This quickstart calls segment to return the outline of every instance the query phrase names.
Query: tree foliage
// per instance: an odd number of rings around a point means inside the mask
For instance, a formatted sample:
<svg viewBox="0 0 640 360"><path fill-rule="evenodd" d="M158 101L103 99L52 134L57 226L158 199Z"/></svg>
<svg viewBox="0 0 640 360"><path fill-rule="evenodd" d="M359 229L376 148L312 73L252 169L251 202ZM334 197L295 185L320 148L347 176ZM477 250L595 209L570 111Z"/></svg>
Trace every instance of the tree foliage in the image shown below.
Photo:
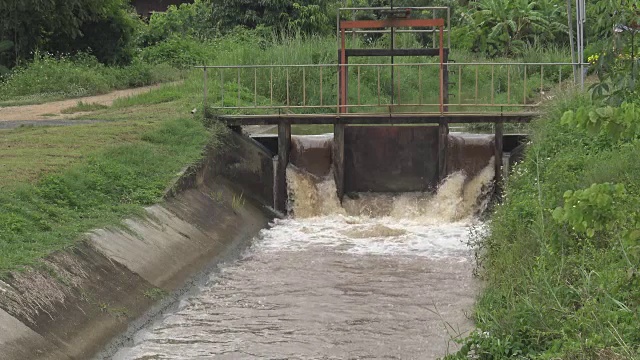
<svg viewBox="0 0 640 360"><path fill-rule="evenodd" d="M195 0L195 2L190 4L185 3L178 6L172 5L163 13L156 13L151 16L148 26L144 31L141 37L141 43L145 46L156 44L173 36L186 36L194 39L203 40L215 37L219 32L215 25L212 17L214 7L210 0Z"/></svg>
<svg viewBox="0 0 640 360"><path fill-rule="evenodd" d="M326 34L331 32L334 27L336 12L339 2L334 0L304 0L300 1L290 0L266 0L257 2L250 0L213 0L213 19L217 28L224 32L228 31L237 26L242 26L253 29L259 26L270 28L278 32L297 31L307 34Z"/></svg>
<svg viewBox="0 0 640 360"><path fill-rule="evenodd" d="M564 42L567 38L566 9L560 0L540 0L536 1L520 0L479 0L461 15L463 25L459 33L470 38L470 43L461 39L461 43L466 43L479 51L485 52L491 55L509 55L521 53L526 46L544 43Z"/></svg>
<svg viewBox="0 0 640 360"><path fill-rule="evenodd" d="M102 46L111 46L121 48L131 39L133 31L133 22L125 18L130 15L128 11L130 7L128 0L5 0L0 2L0 41L9 41L13 43L12 52L0 52L0 64L9 67L13 66L22 59L30 59L35 49L54 52L73 50L87 50L79 48L92 46L94 50ZM107 61L115 61L119 60L118 56L107 57ZM101 35L100 39L94 36Z"/></svg>

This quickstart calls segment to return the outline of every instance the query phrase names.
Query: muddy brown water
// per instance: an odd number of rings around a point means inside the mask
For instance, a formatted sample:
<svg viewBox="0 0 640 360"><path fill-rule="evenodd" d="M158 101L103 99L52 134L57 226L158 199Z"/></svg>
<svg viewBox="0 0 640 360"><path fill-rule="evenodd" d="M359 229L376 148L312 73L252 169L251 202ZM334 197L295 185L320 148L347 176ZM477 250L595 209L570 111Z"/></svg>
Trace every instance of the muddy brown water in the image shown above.
<svg viewBox="0 0 640 360"><path fill-rule="evenodd" d="M493 159L473 177L468 179L463 173L452 174L440 187L435 195L420 193L392 195L364 194L338 203L331 174L319 177L291 166L287 174L291 201L289 218L275 221L269 229L264 229L240 259L223 265L196 291L183 298L177 307L137 333L130 344L116 352L115 359L437 359L458 349L454 339L471 331L474 326L469 316L478 286L472 275L473 260L466 242L472 229L483 227L474 216L484 205L488 187L493 178Z"/></svg>

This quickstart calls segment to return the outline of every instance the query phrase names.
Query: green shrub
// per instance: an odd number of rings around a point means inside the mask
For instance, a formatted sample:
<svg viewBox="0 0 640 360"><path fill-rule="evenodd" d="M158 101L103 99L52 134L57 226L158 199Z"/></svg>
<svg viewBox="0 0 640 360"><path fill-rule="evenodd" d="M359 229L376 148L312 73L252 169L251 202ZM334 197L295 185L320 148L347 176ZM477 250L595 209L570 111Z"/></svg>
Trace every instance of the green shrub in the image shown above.
<svg viewBox="0 0 640 360"><path fill-rule="evenodd" d="M208 0L196 0L193 4L170 5L166 12L158 13L154 13L149 20L148 25L141 31L139 42L145 46L153 45L164 41L174 36L181 37L187 37L201 40L212 39L219 33L212 18L213 9L214 5Z"/></svg>
<svg viewBox="0 0 640 360"><path fill-rule="evenodd" d="M114 66L110 67L101 64L94 56L80 53L74 56L56 58L49 54L37 54L33 61L15 69L0 82L0 101L39 97L43 100L61 98L78 97L105 93L112 90L148 85L168 81L174 81L180 78L181 74L179 70L167 64L150 64L140 60L135 60L129 66L118 67Z"/></svg>
<svg viewBox="0 0 640 360"><path fill-rule="evenodd" d="M216 46L211 42L204 42L195 38L185 37L172 37L168 39L143 49L140 55L144 61L153 64L160 64L165 63L177 68L188 68L197 65L202 65L211 61L215 56L214 50Z"/></svg>
<svg viewBox="0 0 640 360"><path fill-rule="evenodd" d="M640 157L640 143L632 139L622 142L604 133L590 134L585 128L565 125L559 120L566 110L579 108L591 103L587 93L575 96L561 97L548 109L544 118L532 124L533 136L524 161L514 167L512 175L507 180L503 203L497 207L489 225L490 233L480 240L480 272L486 285L477 303L475 315L480 334L491 334L487 337L475 335L465 340L463 350L480 354L480 359L497 359L518 356L537 359L594 359L606 355L612 358L631 359L640 357L640 328L636 326L640 313L640 277L638 271L640 256L638 209L640 205L640 168L633 159ZM463 351L457 358L466 358Z"/></svg>

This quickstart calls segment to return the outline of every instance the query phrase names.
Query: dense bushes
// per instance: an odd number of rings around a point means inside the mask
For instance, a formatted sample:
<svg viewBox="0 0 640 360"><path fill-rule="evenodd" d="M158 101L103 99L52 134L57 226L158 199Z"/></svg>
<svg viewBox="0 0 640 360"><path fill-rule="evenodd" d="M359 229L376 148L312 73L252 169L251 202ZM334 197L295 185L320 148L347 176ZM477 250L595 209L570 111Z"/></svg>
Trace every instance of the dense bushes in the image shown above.
<svg viewBox="0 0 640 360"><path fill-rule="evenodd" d="M534 135L525 160L516 166L506 185L505 198L492 217L489 235L480 240L482 273L487 285L477 304L476 319L479 330L469 338L459 358L475 352L479 359L500 359L509 357L583 359L608 358L637 358L640 354L640 329L637 325L640 314L640 233L639 228L640 188L637 180L640 176L640 166L636 160L640 155L640 132L624 137L612 136L604 125L601 131L591 131L579 123L561 119L566 110L591 108L591 100L586 93L559 101L544 117L533 125Z"/></svg>
<svg viewBox="0 0 640 360"><path fill-rule="evenodd" d="M55 98L74 97L98 94L114 89L119 89L138 86L148 85L165 81L177 80L180 75L179 71L165 64L152 65L141 61L135 61L126 67L109 67L101 64L94 56L83 54L71 57L54 58L53 56L37 54L35 58L30 64L16 68L0 85L0 100L17 99L30 100L22 98L37 95L45 98Z"/></svg>

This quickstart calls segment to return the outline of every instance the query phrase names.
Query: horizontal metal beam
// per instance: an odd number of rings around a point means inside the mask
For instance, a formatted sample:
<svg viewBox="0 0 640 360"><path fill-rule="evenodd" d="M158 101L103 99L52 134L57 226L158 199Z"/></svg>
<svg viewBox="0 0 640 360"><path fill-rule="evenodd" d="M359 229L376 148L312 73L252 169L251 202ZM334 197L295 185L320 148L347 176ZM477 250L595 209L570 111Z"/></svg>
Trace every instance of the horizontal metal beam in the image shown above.
<svg viewBox="0 0 640 360"><path fill-rule="evenodd" d="M340 21L340 30L353 29L369 29L393 27L393 28L402 27L444 27L444 19L406 19L388 18L390 19L376 20L362 20Z"/></svg>
<svg viewBox="0 0 640 360"><path fill-rule="evenodd" d="M347 58L348 57L360 56L365 57L376 57L399 56L440 56L439 49L428 48L410 49L405 49L399 48L401 49L347 49L345 50ZM449 50L445 48L444 51L445 56L448 54Z"/></svg>
<svg viewBox="0 0 640 360"><path fill-rule="evenodd" d="M304 124L308 125L317 124L377 125L386 124L438 124L443 120L449 123L494 123L498 122L515 123L529 122L539 114L532 112L525 113L488 113L484 114L452 113L432 113L412 114L408 113L380 114L307 114L255 115L219 115L218 119L230 126L253 125L275 125L283 122L293 124Z"/></svg>

